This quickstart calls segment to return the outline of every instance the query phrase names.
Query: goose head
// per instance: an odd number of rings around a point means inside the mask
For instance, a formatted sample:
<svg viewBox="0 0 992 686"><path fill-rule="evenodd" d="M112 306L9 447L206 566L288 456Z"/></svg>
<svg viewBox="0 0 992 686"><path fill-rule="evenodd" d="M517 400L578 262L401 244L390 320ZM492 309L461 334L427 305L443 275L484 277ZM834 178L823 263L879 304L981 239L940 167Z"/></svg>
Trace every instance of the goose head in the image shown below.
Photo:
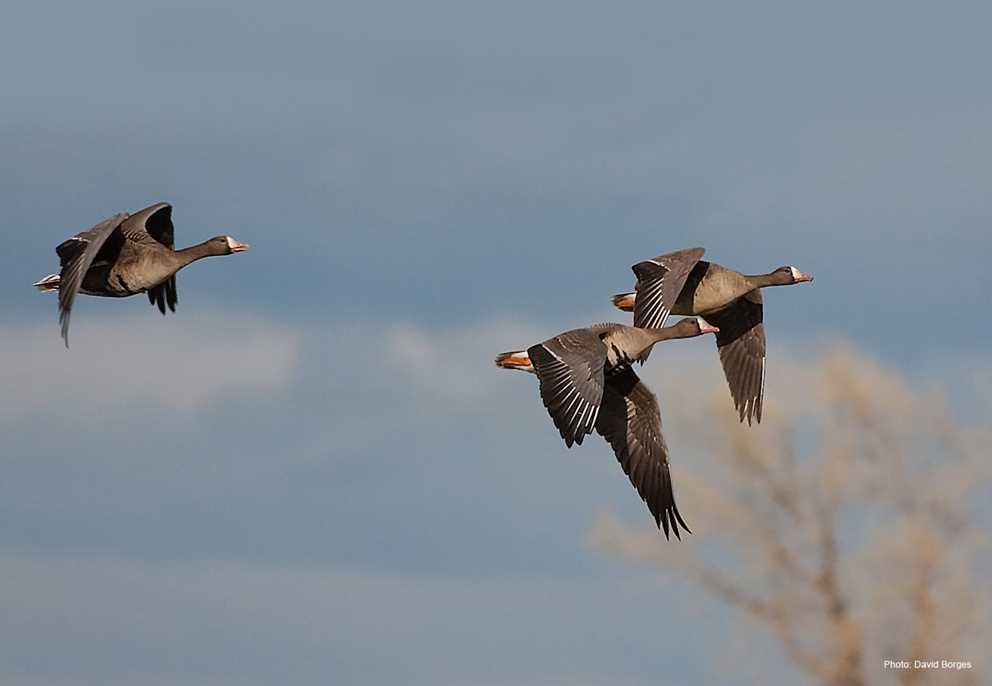
<svg viewBox="0 0 992 686"><path fill-rule="evenodd" d="M697 316L684 318L671 327L678 338L686 338L693 337L709 333L717 333L720 329L706 321L703 317Z"/></svg>
<svg viewBox="0 0 992 686"><path fill-rule="evenodd" d="M813 276L801 271L796 267L787 265L776 269L772 274L776 285L789 285L797 283L813 281Z"/></svg>
<svg viewBox="0 0 992 686"><path fill-rule="evenodd" d="M720 329L706 321L702 316L697 316L691 319L695 320L695 325L700 335L707 333L718 333Z"/></svg>
<svg viewBox="0 0 992 686"><path fill-rule="evenodd" d="M512 351L497 355L495 362L496 366L506 369L525 371L531 373L536 373L533 366L526 351Z"/></svg>
<svg viewBox="0 0 992 686"><path fill-rule="evenodd" d="M654 329L657 331L663 331L667 333L666 338L694 338L697 336L701 336L705 333L717 333L720 329L707 321L701 317L686 317L663 329Z"/></svg>
<svg viewBox="0 0 992 686"><path fill-rule="evenodd" d="M248 244L242 243L227 235L216 236L206 241L206 245L211 255L227 255L248 250L250 246Z"/></svg>

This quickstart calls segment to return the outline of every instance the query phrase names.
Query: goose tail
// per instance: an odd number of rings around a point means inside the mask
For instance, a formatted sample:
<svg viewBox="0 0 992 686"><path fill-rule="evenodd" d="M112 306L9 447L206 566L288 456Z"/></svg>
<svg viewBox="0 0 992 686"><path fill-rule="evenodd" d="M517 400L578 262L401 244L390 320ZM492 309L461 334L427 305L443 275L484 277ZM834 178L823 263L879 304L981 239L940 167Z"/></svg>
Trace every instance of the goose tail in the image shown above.
<svg viewBox="0 0 992 686"><path fill-rule="evenodd" d="M636 293L625 293L614 295L611 299L611 301L614 306L625 311L633 311L636 297Z"/></svg>
<svg viewBox="0 0 992 686"><path fill-rule="evenodd" d="M495 362L496 366L506 369L514 369L534 373L534 368L526 351L512 351L497 355Z"/></svg>
<svg viewBox="0 0 992 686"><path fill-rule="evenodd" d="M40 291L43 292L53 292L58 291L60 284L60 274L50 274L32 285Z"/></svg>

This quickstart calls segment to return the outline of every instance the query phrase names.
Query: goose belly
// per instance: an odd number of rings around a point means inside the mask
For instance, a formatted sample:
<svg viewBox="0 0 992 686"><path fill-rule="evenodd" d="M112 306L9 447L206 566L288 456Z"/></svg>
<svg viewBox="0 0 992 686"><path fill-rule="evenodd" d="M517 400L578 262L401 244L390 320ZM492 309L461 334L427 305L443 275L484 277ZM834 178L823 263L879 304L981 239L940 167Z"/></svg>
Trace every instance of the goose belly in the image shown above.
<svg viewBox="0 0 992 686"><path fill-rule="evenodd" d="M100 291L92 290L81 287L78 291L78 293L91 296L104 297L127 297L134 294L132 293L124 293L108 290Z"/></svg>
<svg viewBox="0 0 992 686"><path fill-rule="evenodd" d="M86 272L78 289L79 293L92 296L105 297L125 297L134 294L120 288L119 284L114 283L111 279L111 265L101 264L92 267Z"/></svg>
<svg viewBox="0 0 992 686"><path fill-rule="evenodd" d="M144 253L118 261L113 271L112 279L117 281L133 293L143 292L160 285L176 274L177 269L172 261L162 258L161 251Z"/></svg>
<svg viewBox="0 0 992 686"><path fill-rule="evenodd" d="M153 287L163 282L168 276L138 274L132 271L100 266L96 268L91 268L85 275L79 290L83 294L107 297L126 297L144 292Z"/></svg>

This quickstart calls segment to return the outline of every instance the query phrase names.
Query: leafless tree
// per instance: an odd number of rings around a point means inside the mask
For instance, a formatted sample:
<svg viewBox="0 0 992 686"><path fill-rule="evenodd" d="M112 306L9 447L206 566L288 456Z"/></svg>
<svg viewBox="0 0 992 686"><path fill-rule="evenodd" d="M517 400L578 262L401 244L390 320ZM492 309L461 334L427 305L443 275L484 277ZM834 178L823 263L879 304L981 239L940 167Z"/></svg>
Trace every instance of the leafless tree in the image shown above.
<svg viewBox="0 0 992 686"><path fill-rule="evenodd" d="M834 346L807 364L788 364L769 384L765 421L756 429L739 425L723 385L691 398L692 382L677 383L679 403L662 402L676 455L673 470L680 506L696 534L680 545L666 545L654 530L628 527L612 515L601 515L591 534L592 544L602 553L667 569L740 611L743 617L762 626L810 683L835 686L958 684L964 686L988 683L987 647L992 644L987 622L985 586L977 579L985 551L979 497L988 484L989 428L960 422L947 407L941 392L918 390L902 376L842 346ZM972 669L885 669L882 660L971 660Z"/></svg>

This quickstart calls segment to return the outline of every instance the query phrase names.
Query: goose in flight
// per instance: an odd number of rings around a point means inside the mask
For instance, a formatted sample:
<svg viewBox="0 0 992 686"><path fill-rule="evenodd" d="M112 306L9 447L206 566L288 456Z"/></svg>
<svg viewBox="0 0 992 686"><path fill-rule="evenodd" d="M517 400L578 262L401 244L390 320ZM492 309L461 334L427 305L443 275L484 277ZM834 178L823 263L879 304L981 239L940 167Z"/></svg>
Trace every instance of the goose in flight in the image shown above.
<svg viewBox="0 0 992 686"><path fill-rule="evenodd" d="M668 450L663 436L659 406L656 397L640 380L630 363L644 360L655 343L666 340L693 337L718 330L701 317L692 317L662 329L644 329L609 323L565 332L523 351L513 351L497 355L496 366L533 373L538 377L541 398L567 446L581 444L584 436L595 430L610 444L621 466L667 538L670 530L680 539L679 527L690 533L675 503L668 462Z"/></svg>
<svg viewBox="0 0 992 686"><path fill-rule="evenodd" d="M64 241L55 249L61 264L60 273L47 276L32 285L44 292L58 291L61 332L67 348L71 309L77 293L108 297L125 297L145 292L151 304L157 306L163 315L167 308L174 312L177 301L176 272L197 260L210 256L227 255L247 250L249 246L226 236L217 236L197 245L175 251L171 204L160 202L133 214L119 213Z"/></svg>
<svg viewBox="0 0 992 686"><path fill-rule="evenodd" d="M634 311L634 327L655 328L663 326L669 314L705 316L718 330L716 341L722 365L740 421L761 421L764 388L766 347L763 317L762 288L813 281L813 277L791 266L784 266L766 274L745 275L720 265L702 260L704 248L691 248L666 254L635 264L632 268L637 279L635 292L613 296L612 301L620 310Z"/></svg>

